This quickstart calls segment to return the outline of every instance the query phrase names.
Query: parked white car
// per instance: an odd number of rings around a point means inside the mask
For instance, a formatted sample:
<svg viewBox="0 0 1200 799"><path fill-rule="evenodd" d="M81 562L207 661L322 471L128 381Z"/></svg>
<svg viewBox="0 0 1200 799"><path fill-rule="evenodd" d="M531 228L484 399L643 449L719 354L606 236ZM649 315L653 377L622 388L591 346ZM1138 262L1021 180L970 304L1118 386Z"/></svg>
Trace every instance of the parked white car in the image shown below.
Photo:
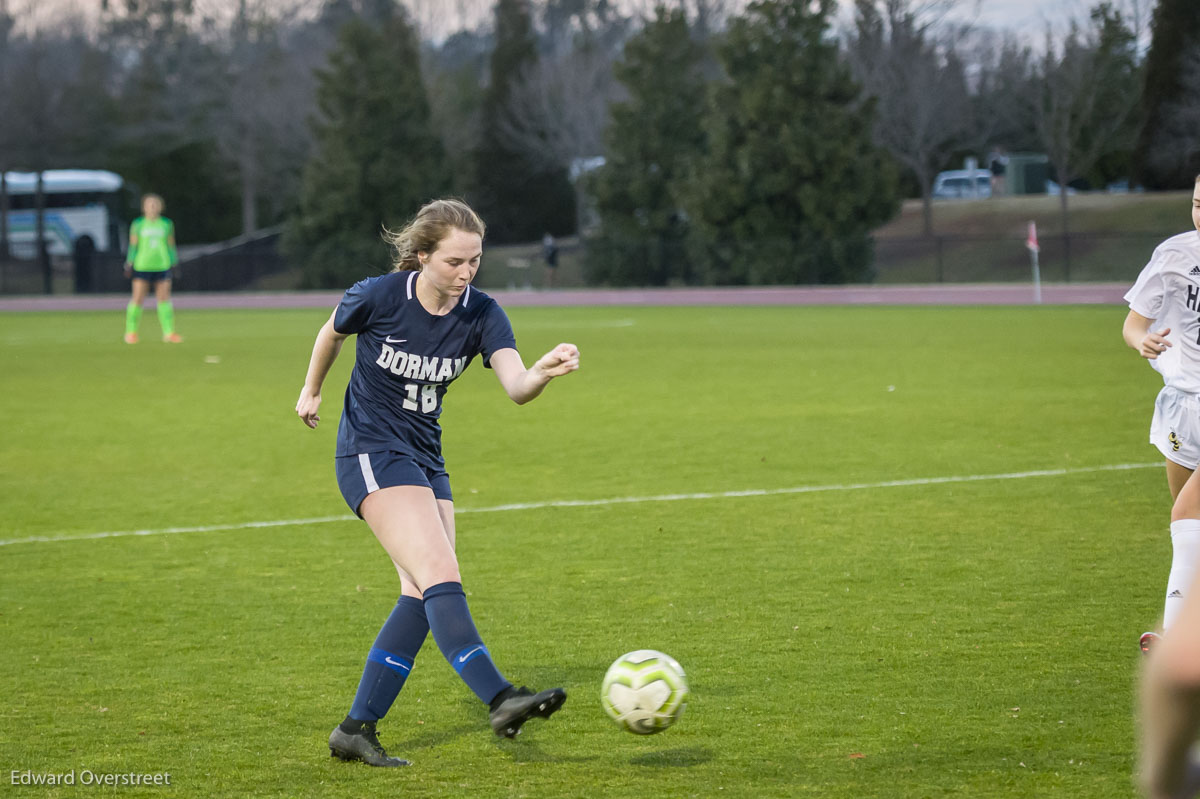
<svg viewBox="0 0 1200 799"><path fill-rule="evenodd" d="M932 194L933 198L987 198L991 196L991 172L985 168L974 170L952 170L940 172L936 177L933 185Z"/></svg>

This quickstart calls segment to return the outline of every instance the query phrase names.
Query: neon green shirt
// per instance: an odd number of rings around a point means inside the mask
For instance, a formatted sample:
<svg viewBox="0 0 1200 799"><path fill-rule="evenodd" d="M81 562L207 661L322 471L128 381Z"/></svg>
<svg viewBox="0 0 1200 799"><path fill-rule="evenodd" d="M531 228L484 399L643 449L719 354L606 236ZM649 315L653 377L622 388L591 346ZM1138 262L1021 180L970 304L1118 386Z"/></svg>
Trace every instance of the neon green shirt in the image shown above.
<svg viewBox="0 0 1200 799"><path fill-rule="evenodd" d="M174 228L173 223L167 218L161 216L153 220L142 217L135 219L130 228L130 248L128 259L134 270L148 272L166 271L177 262L177 253L173 242Z"/></svg>

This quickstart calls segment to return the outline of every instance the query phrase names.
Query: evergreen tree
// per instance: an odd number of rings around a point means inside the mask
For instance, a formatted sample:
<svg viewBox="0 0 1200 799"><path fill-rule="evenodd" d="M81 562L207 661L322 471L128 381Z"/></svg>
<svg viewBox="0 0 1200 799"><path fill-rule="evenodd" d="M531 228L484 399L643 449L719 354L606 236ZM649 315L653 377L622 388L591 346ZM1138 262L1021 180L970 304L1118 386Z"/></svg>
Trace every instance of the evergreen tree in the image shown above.
<svg viewBox="0 0 1200 799"><path fill-rule="evenodd" d="M1093 121L1083 129L1079 138L1080 151L1085 158L1076 166L1091 187L1099 188L1115 178L1128 178L1132 168L1132 153L1138 133L1137 107L1142 83L1142 68L1138 55L1138 43L1132 29L1119 9L1111 1L1096 4L1090 12L1095 52L1094 56L1093 79L1102 86L1095 96L1092 112Z"/></svg>
<svg viewBox="0 0 1200 799"><path fill-rule="evenodd" d="M1142 125L1135 154L1136 181L1150 189L1191 188L1196 173L1200 171L1200 154L1193 153L1191 161L1160 158L1157 151L1161 145L1158 137L1165 126L1168 107L1182 99L1186 87L1183 83L1183 61L1190 51L1200 47L1200 4L1194 0L1159 0L1152 21L1152 38L1145 65L1145 78L1141 107Z"/></svg>
<svg viewBox="0 0 1200 799"><path fill-rule="evenodd" d="M527 0L496 0L495 46L490 61L490 82L484 96L481 118L481 140L474 154L471 200L487 224L489 239L499 242L524 241L540 238L545 231L560 234L571 232L575 226L575 198L564 169L549 169L533 163L516 148L511 147L500 134L504 115L508 113L512 87L526 69L536 63L537 52Z"/></svg>
<svg viewBox="0 0 1200 799"><path fill-rule="evenodd" d="M125 0L111 3L102 18L105 42L115 63L129 63L117 94L118 107L112 140L111 166L135 188L164 195L168 215L174 219L180 243L221 240L238 234L238 187L223 167L207 123L216 104L226 101L219 54L199 36L200 19L192 3L173 0Z"/></svg>
<svg viewBox="0 0 1200 799"><path fill-rule="evenodd" d="M745 15L734 20L718 52L729 78L714 88L706 119L709 146L706 157L696 163L687 185L685 207L692 224L691 250L705 283L716 284L771 284L859 282L871 279L873 250L869 231L892 216L898 206L895 175L890 161L872 142L873 110L850 75L828 30L836 0L761 0L750 5Z"/></svg>
<svg viewBox="0 0 1200 799"><path fill-rule="evenodd" d="M606 145L606 162L587 182L599 225L598 233L588 240L586 268L589 282L628 285L661 285L690 278L683 246L686 228L675 193L689 163L702 152L704 141L700 123L706 90L702 72L705 50L692 39L685 12L658 7L655 19L626 44L623 61L614 66L615 73L628 92L628 100L612 106Z"/></svg>
<svg viewBox="0 0 1200 799"><path fill-rule="evenodd" d="M383 226L398 227L414 214L421 204L449 191L449 173L442 144L433 130L429 105L421 77L417 34L398 6L392 17L374 25L355 17L343 26L327 67L320 72L317 97L320 118L314 121L315 150L305 167L299 207L289 224L285 237L285 250L303 269L307 286L340 286L389 270L390 253L380 236Z"/></svg>
<svg viewBox="0 0 1200 799"><path fill-rule="evenodd" d="M473 153L480 139L481 112L485 80L492 44L491 37L479 31L463 30L451 35L437 46L426 41L423 62L433 121L450 159L456 191L463 191L462 187L470 187L474 172Z"/></svg>

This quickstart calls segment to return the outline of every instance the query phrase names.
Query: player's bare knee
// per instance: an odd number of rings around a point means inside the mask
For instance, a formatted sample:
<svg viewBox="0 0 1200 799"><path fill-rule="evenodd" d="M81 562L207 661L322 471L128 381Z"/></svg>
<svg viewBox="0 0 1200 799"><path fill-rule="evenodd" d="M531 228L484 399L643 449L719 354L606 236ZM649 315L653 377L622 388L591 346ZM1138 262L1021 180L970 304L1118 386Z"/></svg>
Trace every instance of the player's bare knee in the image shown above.
<svg viewBox="0 0 1200 799"><path fill-rule="evenodd" d="M412 575L416 588L423 592L431 586L449 582L462 582L461 574L456 559L451 552L451 556L434 559L414 571Z"/></svg>
<svg viewBox="0 0 1200 799"><path fill-rule="evenodd" d="M1200 520L1200 501L1194 498L1181 494L1172 505L1171 518L1172 523L1185 520Z"/></svg>
<svg viewBox="0 0 1200 799"><path fill-rule="evenodd" d="M423 592L432 586L447 583L462 582L461 575L457 569L445 570L431 571L426 575L419 578L419 589Z"/></svg>

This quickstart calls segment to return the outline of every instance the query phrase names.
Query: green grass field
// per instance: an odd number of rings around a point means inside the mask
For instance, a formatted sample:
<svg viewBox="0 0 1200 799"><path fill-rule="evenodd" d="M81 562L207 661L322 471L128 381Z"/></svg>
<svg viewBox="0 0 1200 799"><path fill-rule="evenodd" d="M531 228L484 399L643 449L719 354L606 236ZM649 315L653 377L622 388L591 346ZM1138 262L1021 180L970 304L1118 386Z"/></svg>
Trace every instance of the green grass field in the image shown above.
<svg viewBox="0 0 1200 799"><path fill-rule="evenodd" d="M1169 560L1166 483L1145 434L1159 379L1119 338L1123 308L699 308L515 309L510 313L527 361L564 339L580 345L584 367L525 408L510 404L491 374L476 363L447 395L445 447L458 505L459 549L475 619L499 665L514 680L536 686L564 684L571 696L563 712L509 742L491 736L483 709L428 642L398 703L379 729L388 750L416 761L411 769L377 770L329 759L324 740L348 709L366 651L398 592L394 571L363 523L349 518L333 481L332 452L350 348L327 381L322 427L307 431L291 412L323 311L199 312L178 303L183 346L159 345L151 312L142 345L122 345L120 314L0 314L0 503L0 675L0 778L10 796L363 797L1134 797L1136 637L1156 622ZM661 736L623 734L603 715L596 692L614 657L643 646L668 651L687 668L693 694L683 720ZM11 785L14 775L170 773L171 787L97 788Z"/></svg>

